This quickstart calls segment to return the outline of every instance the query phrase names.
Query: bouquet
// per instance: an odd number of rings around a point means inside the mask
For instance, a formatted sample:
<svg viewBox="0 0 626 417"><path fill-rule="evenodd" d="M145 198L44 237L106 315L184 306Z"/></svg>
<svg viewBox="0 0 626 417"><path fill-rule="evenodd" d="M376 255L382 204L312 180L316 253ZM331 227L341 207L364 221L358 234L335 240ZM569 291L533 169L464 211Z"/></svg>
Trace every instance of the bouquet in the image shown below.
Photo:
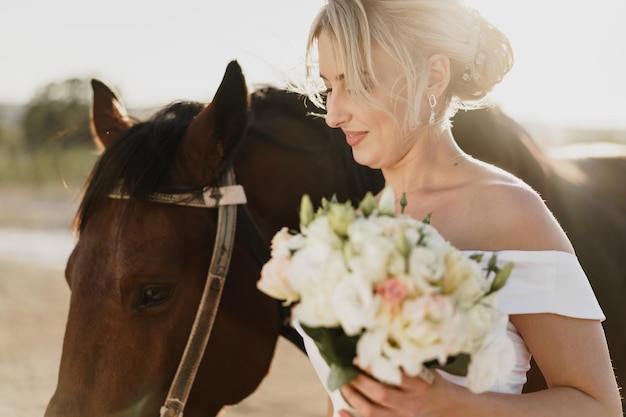
<svg viewBox="0 0 626 417"><path fill-rule="evenodd" d="M496 309L497 293L505 283L513 267L511 263L498 268L495 254L483 262L483 253L468 256L451 245L430 225L428 216L422 222L395 211L395 198L391 187L383 189L379 203L369 192L356 208L350 203L324 200L316 212L308 195L303 196L300 209L300 233L282 228L272 239L270 260L263 266L257 286L261 291L294 307L293 313L303 329L315 342L330 370L328 388L334 390L347 383L365 368L380 381L391 384L400 384L402 371L411 376L420 375L425 368L438 368L455 375L466 376L468 389L481 393L491 387L500 372L509 372L513 364L513 347L506 334L508 318Z"/></svg>

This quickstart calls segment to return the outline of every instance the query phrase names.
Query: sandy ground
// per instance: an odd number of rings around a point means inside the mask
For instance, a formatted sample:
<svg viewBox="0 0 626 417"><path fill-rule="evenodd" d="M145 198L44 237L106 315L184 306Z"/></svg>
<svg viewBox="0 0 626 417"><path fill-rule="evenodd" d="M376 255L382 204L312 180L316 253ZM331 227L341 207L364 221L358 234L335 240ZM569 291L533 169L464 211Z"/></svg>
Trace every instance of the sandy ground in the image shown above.
<svg viewBox="0 0 626 417"><path fill-rule="evenodd" d="M6 241L0 243L0 416L41 417L55 388L70 293L63 279L63 267L66 259L52 259L36 256L18 256L14 253L8 253L7 248L12 246L5 234L0 238ZM326 408L326 397L306 358L289 343L280 339L270 373L255 393L243 402L224 411L220 417L236 417L249 416L264 417L288 415L307 417L324 416ZM69 225L76 206L76 198L66 195L39 195L35 198L31 192L9 192L0 188L0 231L9 229L13 232L23 230L29 233L40 231L62 233L69 230Z"/></svg>

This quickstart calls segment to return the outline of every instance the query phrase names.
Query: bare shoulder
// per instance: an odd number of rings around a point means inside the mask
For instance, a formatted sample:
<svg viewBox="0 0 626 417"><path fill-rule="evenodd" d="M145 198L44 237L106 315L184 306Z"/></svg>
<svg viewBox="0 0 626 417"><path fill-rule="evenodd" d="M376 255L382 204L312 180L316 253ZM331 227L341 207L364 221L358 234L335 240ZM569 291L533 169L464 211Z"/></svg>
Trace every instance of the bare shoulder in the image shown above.
<svg viewBox="0 0 626 417"><path fill-rule="evenodd" d="M555 218L539 194L520 179L509 173L491 165L475 161L473 181L466 187L469 193L467 214L477 221L478 228L474 244L490 250L514 249L519 250L557 250L573 252L571 244Z"/></svg>

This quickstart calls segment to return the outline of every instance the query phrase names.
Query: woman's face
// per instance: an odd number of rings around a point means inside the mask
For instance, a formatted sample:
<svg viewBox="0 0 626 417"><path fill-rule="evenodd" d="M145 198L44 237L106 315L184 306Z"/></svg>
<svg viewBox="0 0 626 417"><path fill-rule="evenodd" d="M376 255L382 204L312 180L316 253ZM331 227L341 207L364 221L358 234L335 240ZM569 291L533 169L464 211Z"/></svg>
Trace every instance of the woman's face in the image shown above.
<svg viewBox="0 0 626 417"><path fill-rule="evenodd" d="M403 121L396 122L394 115L406 115L406 108L401 101L394 100L391 96L403 93L399 88L403 83L399 68L388 54L376 45L372 50L373 66L380 84L377 88L372 86L370 91L384 108L373 107L364 102L354 98L346 88L344 76L345 72L336 56L332 38L323 30L318 39L318 48L320 75L326 85L328 95L326 105L327 110L326 123L333 128L340 128L345 132L347 143L352 147L354 159L359 163L374 168L385 168L395 165L406 155L412 142L398 130L398 126L403 126Z"/></svg>

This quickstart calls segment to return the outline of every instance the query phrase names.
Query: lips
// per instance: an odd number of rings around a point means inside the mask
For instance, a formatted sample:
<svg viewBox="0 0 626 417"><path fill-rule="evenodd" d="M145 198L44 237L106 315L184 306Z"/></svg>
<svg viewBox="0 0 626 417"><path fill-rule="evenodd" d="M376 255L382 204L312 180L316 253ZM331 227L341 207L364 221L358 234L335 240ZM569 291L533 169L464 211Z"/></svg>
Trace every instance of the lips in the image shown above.
<svg viewBox="0 0 626 417"><path fill-rule="evenodd" d="M348 145L352 146L356 146L359 143L366 137L367 133L368 132L362 131L344 131Z"/></svg>

